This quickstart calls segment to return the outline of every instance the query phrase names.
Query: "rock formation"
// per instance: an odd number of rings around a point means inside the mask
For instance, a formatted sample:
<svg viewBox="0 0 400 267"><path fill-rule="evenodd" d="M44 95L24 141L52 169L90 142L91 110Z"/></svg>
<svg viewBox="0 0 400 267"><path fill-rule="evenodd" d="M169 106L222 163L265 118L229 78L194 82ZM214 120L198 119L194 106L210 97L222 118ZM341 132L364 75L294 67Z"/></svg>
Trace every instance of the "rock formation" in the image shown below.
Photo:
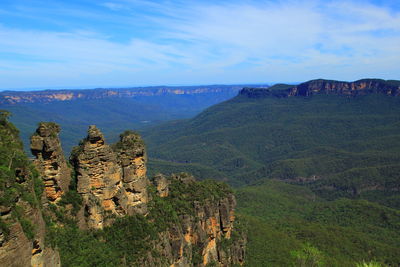
<svg viewBox="0 0 400 267"><path fill-rule="evenodd" d="M236 203L234 195L229 192L225 192L219 197L214 197L210 195L201 200L195 200L185 199L185 201L190 202L192 209L187 211L179 216L180 224L171 227L160 235L160 241L156 247L160 254L167 259L170 266L205 266L209 264L215 264L218 266L230 266L233 264L243 265L244 261L246 239L238 231L234 226L235 219L234 210ZM185 192L176 192L176 188L180 188L184 191L199 190L203 190L191 175L183 174L167 177L160 175L156 176L153 180L154 185L156 186L158 195L164 198L168 198L167 192L171 191L174 194L185 194ZM150 266L158 266L156 261L146 263ZM235 237L231 236L233 231L235 231Z"/></svg>
<svg viewBox="0 0 400 267"><path fill-rule="evenodd" d="M94 126L89 126L88 135L79 146L75 148L71 157L72 162L77 175L77 192L83 196L85 213L86 213L85 219L88 227L99 229L113 220L106 221L109 215L123 216L124 215L131 215L135 213L144 214L147 212L147 206L148 198L146 189L148 182L146 175L146 168L145 164L146 160L144 145L140 138L135 134L131 132L127 132L121 135L121 139L115 146L115 152L110 146L106 144L103 134Z"/></svg>
<svg viewBox="0 0 400 267"><path fill-rule="evenodd" d="M145 215L149 212L150 197L147 187L154 186L159 198L173 198L186 196L183 201L188 204L190 209L179 215L179 223L171 225L164 231L159 233L159 237L153 243L153 248L161 257L155 258L150 254L144 255L140 265L147 266L162 266L167 263L171 266L204 266L213 262L221 266L229 266L233 263L243 263L245 239L240 238L223 249L221 244L230 242L233 229L235 200L233 194L227 192L221 199L205 195L201 201L192 199L186 194L198 185L191 175L176 175L169 177L158 175L153 179L153 185L149 181L146 175L146 154L144 144L140 137L135 133L127 131L120 135L120 141L112 146L106 144L103 134L94 126L89 126L88 135L78 147L74 148L71 158L77 177L77 192L83 196L84 226L88 228L100 229L112 225L115 216L119 217L136 214ZM177 192L175 188L187 188L181 192Z"/></svg>
<svg viewBox="0 0 400 267"><path fill-rule="evenodd" d="M238 94L244 96L251 98L270 97L281 97L304 96L308 96L320 94L356 96L371 94L383 94L391 96L400 96L400 83L397 81L388 81L377 79L365 79L352 82L344 82L319 79L310 81L282 90L276 90L265 88L244 88Z"/></svg>
<svg viewBox="0 0 400 267"><path fill-rule="evenodd" d="M165 176L161 174L157 174L153 179L154 185L156 186L157 192L160 197L167 197L169 194L169 187L170 182Z"/></svg>
<svg viewBox="0 0 400 267"><path fill-rule="evenodd" d="M342 95L353 96L364 95L374 93L379 93L392 96L396 96L400 95L400 85L393 85L383 80L373 79L368 79L360 80L353 82L346 82L332 81L319 79L307 82L294 87L290 91L289 96L307 96L317 94L337 94Z"/></svg>
<svg viewBox="0 0 400 267"><path fill-rule="evenodd" d="M57 124L49 122L41 122L35 133L31 138L31 151L35 158L34 164L40 172L45 185L45 195L50 202L56 202L60 200L62 195L67 192L71 177L71 171L68 167L63 153L58 135L60 131L60 128Z"/></svg>
<svg viewBox="0 0 400 267"><path fill-rule="evenodd" d="M8 122L1 111L0 113L0 148L1 152L0 163L1 170L0 189L0 266L13 266L17 267L26 266L44 266L55 267L60 266L60 258L58 253L51 248L45 245L45 235L46 229L37 193L41 194L42 188L38 186L40 179L31 165L23 151L22 144L18 136L18 132L13 125Z"/></svg>
<svg viewBox="0 0 400 267"><path fill-rule="evenodd" d="M118 164L122 169L122 186L125 191L124 196L120 201L120 203L128 215L137 214L145 214L147 211L148 194L147 189L149 182L146 175L147 171L146 165L147 159L144 143L139 135L130 131L126 131L120 135L120 141L114 145L114 150L117 156Z"/></svg>
<svg viewBox="0 0 400 267"><path fill-rule="evenodd" d="M0 148L7 154L0 158L2 176L7 177L0 181L0 266L40 266L59 267L62 263L59 254L65 252L65 246L70 254L72 244L61 239L58 235L93 238L87 229L97 229L101 242L116 238L113 234L119 229L142 229L145 234L142 240L117 236L125 245L144 250L130 262L123 261L123 255L115 261L124 266L203 266L215 264L219 266L231 266L235 264L243 264L246 240L243 234L235 228L237 224L234 213L235 199L231 191L226 185L215 182L197 182L191 175L185 174L173 175L169 177L158 175L150 182L146 175L146 153L144 144L139 135L129 130L120 135L120 141L111 146L106 144L103 134L94 126L89 126L88 135L73 151L70 159L74 169L75 180L71 183L71 171L65 161L58 136L60 129L55 123L41 123L31 139L31 149L35 157L33 166L27 159L17 136L17 130L3 120L0 115ZM83 252L74 247L80 253L87 253L90 257L91 250ZM135 224L120 224L129 221ZM43 191L42 204L39 199ZM39 184L44 181L44 188Z"/></svg>
<svg viewBox="0 0 400 267"><path fill-rule="evenodd" d="M1 266L19 267L23 266L42 267L57 267L61 266L59 253L51 248L52 247L45 246L45 224L41 212L37 207L33 207L20 200L15 205L25 208L22 215L23 219L16 220L9 214L1 216L1 220L8 223L8 234L0 233L0 262ZM25 223L34 224L34 237L27 236L25 227L27 226L21 223Z"/></svg>

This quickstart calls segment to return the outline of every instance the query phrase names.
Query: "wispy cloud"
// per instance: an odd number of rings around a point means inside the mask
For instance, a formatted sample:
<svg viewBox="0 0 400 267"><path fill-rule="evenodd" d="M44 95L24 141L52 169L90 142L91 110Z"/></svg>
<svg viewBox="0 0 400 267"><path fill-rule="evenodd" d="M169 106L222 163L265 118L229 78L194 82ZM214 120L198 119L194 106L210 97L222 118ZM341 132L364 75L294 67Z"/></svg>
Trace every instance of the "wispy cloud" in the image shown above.
<svg viewBox="0 0 400 267"><path fill-rule="evenodd" d="M105 2L101 4L103 6L107 8L112 10L113 11L117 11L125 8L125 6L121 4L117 3L109 2Z"/></svg>
<svg viewBox="0 0 400 267"><path fill-rule="evenodd" d="M386 6L379 6L371 2L361 4L355 1L259 1L221 1L217 2L197 1L168 1L116 0L90 6L58 6L58 10L68 9L71 14L78 13L59 19L63 24L74 25L73 29L64 27L57 30L36 25L12 25L12 15L8 14L9 20L0 20L0 81L3 87L24 87L61 85L70 86L93 84L103 85L169 84L298 81L320 77L349 80L370 76L399 79L400 41L400 11ZM43 11L47 15L46 19L55 19L50 13L51 8ZM75 19L84 13L88 14L81 17L81 27ZM27 11L22 15L32 15Z"/></svg>

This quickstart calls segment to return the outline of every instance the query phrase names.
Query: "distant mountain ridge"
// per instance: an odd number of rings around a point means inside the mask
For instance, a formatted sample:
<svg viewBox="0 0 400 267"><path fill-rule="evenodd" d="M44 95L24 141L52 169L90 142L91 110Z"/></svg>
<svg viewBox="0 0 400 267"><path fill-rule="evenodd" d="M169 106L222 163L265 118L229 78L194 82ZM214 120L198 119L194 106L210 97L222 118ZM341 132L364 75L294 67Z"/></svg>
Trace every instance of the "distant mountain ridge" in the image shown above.
<svg viewBox="0 0 400 267"><path fill-rule="evenodd" d="M165 86L143 87L121 88L108 88L86 89L73 89L53 90L31 91L6 91L0 92L0 104L38 103L42 103L58 101L68 101L80 99L83 100L87 100L113 98L128 98L146 96L180 95L197 95L215 93L231 93L232 91L237 92L244 86L242 85L204 85L200 86Z"/></svg>
<svg viewBox="0 0 400 267"><path fill-rule="evenodd" d="M239 93L239 95L246 96L250 98L271 97L307 96L319 94L328 94L352 96L365 95L373 93L383 94L393 96L400 96L400 81L394 80L370 79L363 79L352 82L337 81L331 80L318 79L305 82L298 85L289 85L281 84L267 88L243 88Z"/></svg>
<svg viewBox="0 0 400 267"><path fill-rule="evenodd" d="M250 184L265 179L276 179L308 186L318 195L327 199L334 199L342 197L362 198L392 207L400 207L399 153L400 103L399 88L400 82L371 79L365 79L351 83L323 80L309 81L296 86L280 84L267 89L255 88L244 88L236 97L207 109L192 119L172 122L144 130L143 135L149 150L151 171L165 173L174 172L177 168L196 173L196 177L222 179L234 185Z"/></svg>
<svg viewBox="0 0 400 267"><path fill-rule="evenodd" d="M234 97L245 85L201 85L199 86L163 86L128 88L110 88L88 89L29 91L25 92L17 91L8 91L0 92L0 109L8 110L13 114L11 120L21 131L21 137L27 146L29 142L29 137L40 121L50 121L59 123L64 129L62 133L64 151L70 151L73 145L79 141L80 137L85 133L87 125L94 124L104 129L104 133L109 140L117 141L118 133L127 128L136 129L170 120L189 118L197 114L206 108ZM246 86L258 87L263 85L254 84Z"/></svg>

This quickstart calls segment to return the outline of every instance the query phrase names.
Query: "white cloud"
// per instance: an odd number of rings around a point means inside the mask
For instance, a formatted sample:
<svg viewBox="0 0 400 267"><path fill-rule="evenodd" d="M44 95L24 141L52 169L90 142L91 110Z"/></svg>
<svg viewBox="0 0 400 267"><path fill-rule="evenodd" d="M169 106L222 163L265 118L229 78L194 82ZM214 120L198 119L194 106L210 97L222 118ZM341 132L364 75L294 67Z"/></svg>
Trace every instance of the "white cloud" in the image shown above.
<svg viewBox="0 0 400 267"><path fill-rule="evenodd" d="M399 79L400 43L400 17L398 12L370 4L361 5L348 1L309 1L301 3L293 1L265 2L234 2L219 4L193 3L189 4L124 0L102 3L106 7L116 11L122 8L126 10L138 10L138 5L152 7L152 15L143 14L142 19L155 29L155 35L147 38L132 35L128 42L119 42L112 39L112 32L102 32L101 28L95 32L78 29L69 32L17 29L4 26L0 27L0 52L18 56L14 58L0 59L0 81L3 85L27 86L31 83L55 83L69 85L100 84L133 84L223 83L246 82L299 81L319 77L350 80L370 76ZM121 21L130 21L125 17L120 16Z"/></svg>
<svg viewBox="0 0 400 267"><path fill-rule="evenodd" d="M103 6L113 11L117 11L121 10L125 8L124 5L116 3L110 2L105 2L101 4Z"/></svg>

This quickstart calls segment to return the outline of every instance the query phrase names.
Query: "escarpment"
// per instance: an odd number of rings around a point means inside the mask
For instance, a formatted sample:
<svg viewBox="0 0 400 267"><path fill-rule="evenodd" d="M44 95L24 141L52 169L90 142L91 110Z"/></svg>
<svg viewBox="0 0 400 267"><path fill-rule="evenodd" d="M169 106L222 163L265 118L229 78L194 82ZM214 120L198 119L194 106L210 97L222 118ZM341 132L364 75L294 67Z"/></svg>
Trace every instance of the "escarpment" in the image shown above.
<svg viewBox="0 0 400 267"><path fill-rule="evenodd" d="M347 82L320 79L316 80L312 80L295 86L287 86L289 89L281 89L277 86L275 90L274 87L268 88L243 88L238 94L244 96L251 98L270 97L277 97L281 98L283 97L306 96L317 95L321 94L330 95L359 96L371 94L382 94L390 96L400 96L400 86L398 81L388 81L377 79L364 79L352 82Z"/></svg>
<svg viewBox="0 0 400 267"><path fill-rule="evenodd" d="M40 172L44 181L45 189L45 195L48 201L52 202L56 202L60 200L62 195L68 191L68 189L71 177L71 171L68 167L63 153L58 135L60 131L60 128L57 124L48 122L41 122L36 131L31 137L31 152L35 157L34 164Z"/></svg>

